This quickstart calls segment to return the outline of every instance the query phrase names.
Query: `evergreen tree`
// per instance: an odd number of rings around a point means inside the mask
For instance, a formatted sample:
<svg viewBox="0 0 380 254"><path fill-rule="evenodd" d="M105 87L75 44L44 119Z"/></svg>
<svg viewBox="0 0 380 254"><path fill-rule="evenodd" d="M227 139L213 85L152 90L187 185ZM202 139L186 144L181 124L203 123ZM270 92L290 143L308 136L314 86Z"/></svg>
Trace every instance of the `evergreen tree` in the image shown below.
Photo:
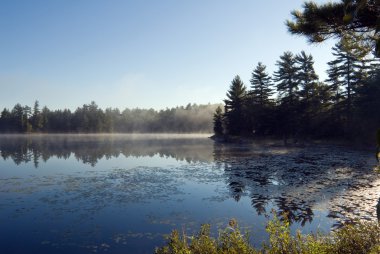
<svg viewBox="0 0 380 254"><path fill-rule="evenodd" d="M255 135L263 135L267 134L271 132L271 117L273 105L273 99L270 98L274 92L272 88L273 84L270 76L266 71L266 67L260 61L252 73L251 84L251 88L247 102L249 103L247 110L248 114L247 120L251 131L254 131Z"/></svg>
<svg viewBox="0 0 380 254"><path fill-rule="evenodd" d="M214 126L213 128L215 135L223 135L224 131L223 126L223 117L222 108L219 106L218 106L214 114L213 119Z"/></svg>
<svg viewBox="0 0 380 254"><path fill-rule="evenodd" d="M344 115L349 126L352 119L353 108L352 107L356 92L364 83L368 78L369 67L367 69L365 58L369 51L368 49L363 48L348 37L345 40L338 43L332 48L335 59L327 64L331 67L328 69L329 79L327 80L330 84L332 91L336 91L335 102L343 97ZM340 96L338 96L338 91L342 91Z"/></svg>
<svg viewBox="0 0 380 254"><path fill-rule="evenodd" d="M314 67L314 61L312 56L310 55L306 55L305 51L301 51L301 53L297 55L295 59L297 64L298 64L298 70L296 75L297 77L297 82L301 87L299 94L301 98L301 100L309 101L313 96L315 94L315 90L318 83L318 76L315 72Z"/></svg>
<svg viewBox="0 0 380 254"><path fill-rule="evenodd" d="M24 116L24 110L21 104L17 103L13 108L11 112L11 125L12 131L19 132L23 132L24 130L25 123L23 122L25 121Z"/></svg>
<svg viewBox="0 0 380 254"><path fill-rule="evenodd" d="M375 49L377 55L380 56L380 0L342 0L338 2L330 2L319 5L311 1L304 3L303 12L295 10L292 14L294 21L287 21L288 31L293 34L302 35L307 37L310 42L317 43L332 37L342 38L348 33L355 33L363 38L361 42L366 44Z"/></svg>
<svg viewBox="0 0 380 254"><path fill-rule="evenodd" d="M41 122L42 130L46 132L46 131L50 131L49 124L49 119L50 111L45 105L42 109L41 114Z"/></svg>
<svg viewBox="0 0 380 254"><path fill-rule="evenodd" d="M42 129L43 125L42 116L39 107L39 103L37 99L34 104L32 117L31 118L32 126L34 131L40 131Z"/></svg>
<svg viewBox="0 0 380 254"><path fill-rule="evenodd" d="M365 86L376 71L371 68L376 62L369 54L371 49L362 45L360 42L362 39L361 37L353 34L348 34L342 38L342 40L333 47L333 54L336 58L332 61L328 62L329 68L327 71L328 75L328 79L326 81L329 85L329 89L332 93L332 97L333 106L330 111L330 123L334 123L335 127L337 131L336 135L342 134L353 136L353 132L355 128L353 120L355 110L354 105L355 101L359 99L360 95L360 91L365 91L361 88Z"/></svg>
<svg viewBox="0 0 380 254"><path fill-rule="evenodd" d="M11 131L12 125L11 127L12 116L10 111L6 108L5 107L1 113L0 122L0 131L4 132L8 132Z"/></svg>
<svg viewBox="0 0 380 254"><path fill-rule="evenodd" d="M301 119L300 120L299 130L303 137L310 136L312 129L313 124L311 121L316 118L317 113L321 107L321 103L318 99L318 75L315 73L313 57L311 55L307 55L303 50L301 53L297 55L295 59L297 64L297 71L296 76L298 85L300 85L300 90L298 94L300 98L299 107L297 111Z"/></svg>
<svg viewBox="0 0 380 254"><path fill-rule="evenodd" d="M328 111L326 116L328 119L326 128L329 130L326 132L328 136L333 136L338 137L345 133L342 132L342 126L344 125L346 112L345 110L344 91L344 86L345 82L341 75L341 69L339 65L341 64L339 60L335 59L327 63L329 67L327 70L328 77L325 81L327 84L327 89L330 95L329 103L330 101L331 105Z"/></svg>
<svg viewBox="0 0 380 254"><path fill-rule="evenodd" d="M335 108L341 100L342 101L344 97L342 89L344 85L344 80L341 79L340 70L339 65L338 67L339 62L338 60L334 60L329 62L328 63L329 68L327 70L328 78L324 81L329 84L328 88L331 93L331 102L334 104Z"/></svg>
<svg viewBox="0 0 380 254"><path fill-rule="evenodd" d="M297 111L298 107L298 99L299 101L297 90L298 92L297 71L296 60L294 56L291 52L285 52L280 58L280 60L275 64L278 66L278 70L274 73L275 79L277 83L277 90L279 94L279 102L280 104L277 108L277 117L276 115L278 129L277 132L279 135L283 136L285 143L286 143L288 137L291 136L295 137L298 132L296 128L299 123L299 116Z"/></svg>
<svg viewBox="0 0 380 254"><path fill-rule="evenodd" d="M266 66L259 62L257 66L252 73L252 77L250 81L251 85L251 89L249 93L252 97L255 102L255 104L258 104L262 106L266 105L270 103L270 97L273 93L271 80L271 78L267 72L266 74Z"/></svg>
<svg viewBox="0 0 380 254"><path fill-rule="evenodd" d="M358 96L354 103L355 109L355 125L352 131L355 137L359 137L372 144L374 135L379 128L380 124L380 116L379 112L380 106L380 72L378 75L372 78L367 80L365 85L359 88L357 92L361 96Z"/></svg>
<svg viewBox="0 0 380 254"><path fill-rule="evenodd" d="M25 132L31 132L32 130L32 126L28 119L30 119L32 114L31 107L30 107L26 105L26 106L23 107L22 127L22 131Z"/></svg>
<svg viewBox="0 0 380 254"><path fill-rule="evenodd" d="M228 99L224 100L225 104L225 110L226 130L228 134L237 135L242 133L246 131L246 126L244 116L244 105L246 97L246 88L239 76L236 76L231 83L230 89L227 93L227 98Z"/></svg>
<svg viewBox="0 0 380 254"><path fill-rule="evenodd" d="M276 64L278 66L278 70L274 74L275 78L275 82L277 82L277 90L284 101L288 101L288 102L292 103L298 98L296 92L298 91L297 72L296 60L292 52L284 52L280 59Z"/></svg>
<svg viewBox="0 0 380 254"><path fill-rule="evenodd" d="M335 64L337 67L337 73L341 80L341 84L343 85L343 91L344 89L343 95L345 100L346 116L348 119L351 113L352 107L352 103L353 89L355 78L355 65L356 59L354 55L350 51L344 47L342 43L338 43L332 48L333 54L336 58Z"/></svg>

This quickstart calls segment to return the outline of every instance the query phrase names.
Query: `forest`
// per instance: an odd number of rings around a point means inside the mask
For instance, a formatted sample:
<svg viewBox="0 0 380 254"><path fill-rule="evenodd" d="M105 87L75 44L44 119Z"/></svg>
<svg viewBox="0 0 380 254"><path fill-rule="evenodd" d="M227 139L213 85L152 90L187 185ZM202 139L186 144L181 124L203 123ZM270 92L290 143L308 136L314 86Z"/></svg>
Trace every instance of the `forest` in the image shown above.
<svg viewBox="0 0 380 254"><path fill-rule="evenodd" d="M59 110L51 110L45 106L41 109L38 101L35 101L33 108L27 105L23 106L18 103L10 110L5 107L1 113L0 122L0 133L114 133L202 133L212 133L212 115L218 105L212 104L205 105L189 104L184 107L182 106L158 111L153 109L126 109L122 111L117 108L108 108L104 110L100 108L94 101L77 108L73 113L70 109Z"/></svg>
<svg viewBox="0 0 380 254"><path fill-rule="evenodd" d="M371 46L366 44L354 34L347 34L331 49L334 59L328 63L327 79L322 81L314 70L313 56L302 51L300 53L284 52L276 63L277 70L271 75L266 72L266 66L259 62L252 72L252 77L248 88L238 76L233 79L224 101L224 108L218 107L214 114L214 133L218 136L247 136L274 137L293 140L318 139L373 140L377 129L380 125L380 65L379 58L375 57Z"/></svg>
<svg viewBox="0 0 380 254"><path fill-rule="evenodd" d="M291 137L295 142L299 139L340 139L374 143L376 132L380 134L380 64L380 27L379 0L361 0L355 1L346 0L321 4L310 1L304 2L301 10L295 10L291 12L292 20L287 20L286 25L290 34L304 36L311 44L317 44L334 37L337 42L332 49L334 59L328 63L327 80L320 80L313 67L313 57L302 51L297 54L290 52L285 52L276 63L277 69L271 77L266 71L266 66L261 63L253 70L249 91L238 75L233 80L225 100L224 113L222 108L217 108L214 114L214 131L217 136L227 135L272 136L283 138L285 142ZM380 146L380 141L377 137L378 150Z"/></svg>

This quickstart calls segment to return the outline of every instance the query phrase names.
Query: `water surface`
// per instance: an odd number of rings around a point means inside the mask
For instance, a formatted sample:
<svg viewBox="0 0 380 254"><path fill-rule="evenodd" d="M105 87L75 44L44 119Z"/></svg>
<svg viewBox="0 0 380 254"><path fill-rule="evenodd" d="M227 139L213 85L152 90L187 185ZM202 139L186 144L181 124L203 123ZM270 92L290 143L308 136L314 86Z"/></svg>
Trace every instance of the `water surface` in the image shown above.
<svg viewBox="0 0 380 254"><path fill-rule="evenodd" d="M292 223L292 230L299 228L304 232L329 231L344 221L357 218L369 220L376 219L375 207L380 189L379 177L372 171L375 161L370 151L356 150L349 147L329 145L316 145L284 147L280 144L268 142L260 144L216 144L205 135L9 135L0 138L0 150L2 158L0 165L0 253L153 253L154 247L164 244L163 236L175 228L191 233L197 232L201 223L211 223L214 234L225 227L230 217L235 217L243 229L250 231L252 244L259 246L266 238L265 225L273 210L280 215L286 212Z"/></svg>

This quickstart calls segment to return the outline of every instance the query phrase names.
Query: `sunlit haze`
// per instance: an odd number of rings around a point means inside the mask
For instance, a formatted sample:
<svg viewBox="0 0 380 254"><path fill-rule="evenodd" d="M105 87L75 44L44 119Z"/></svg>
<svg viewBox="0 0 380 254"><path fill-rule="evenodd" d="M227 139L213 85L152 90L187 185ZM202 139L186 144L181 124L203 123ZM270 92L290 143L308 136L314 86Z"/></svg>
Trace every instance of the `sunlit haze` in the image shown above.
<svg viewBox="0 0 380 254"><path fill-rule="evenodd" d="M325 77L326 63L332 58L330 50L335 41L329 41L319 45L309 45L305 38L289 35L284 21L291 18L290 13L293 9L301 9L304 0L280 1L242 1L213 0L205 1L178 1L174 0L152 1L107 1L99 0L37 1L6 0L0 2L0 29L1 33L0 48L0 108L12 108L18 101L23 105L33 105L34 100L39 100L41 107L45 105L52 109L65 108L73 109L94 100L102 108L110 107L127 108L149 108L160 109L193 103L202 104L222 102L232 79L239 74L247 87L253 69L259 61L266 65L270 75L276 70L275 64L284 51L291 51L296 54L303 50L312 54L315 60L315 68L322 81Z"/></svg>

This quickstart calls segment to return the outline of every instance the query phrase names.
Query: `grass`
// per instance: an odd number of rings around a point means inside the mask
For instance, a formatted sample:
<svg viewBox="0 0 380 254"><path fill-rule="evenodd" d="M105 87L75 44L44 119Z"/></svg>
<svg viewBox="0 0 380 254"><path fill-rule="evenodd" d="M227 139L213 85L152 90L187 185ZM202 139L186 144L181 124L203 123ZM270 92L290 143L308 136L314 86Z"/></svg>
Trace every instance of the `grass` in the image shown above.
<svg viewBox="0 0 380 254"><path fill-rule="evenodd" d="M173 230L167 239L167 243L162 247L156 248L155 253L160 254L260 254L345 254L368 253L373 254L380 253L380 228L377 222L357 222L353 224L348 224L326 235L320 234L302 234L298 232L294 235L291 234L289 220L280 220L277 216L267 223L266 231L269 233L269 241L260 248L256 248L250 244L248 234L242 234L237 227L234 231L229 230L219 231L219 237L215 238L210 235L210 224L203 224L198 234L192 236L188 236L184 233L180 234L177 230Z"/></svg>

